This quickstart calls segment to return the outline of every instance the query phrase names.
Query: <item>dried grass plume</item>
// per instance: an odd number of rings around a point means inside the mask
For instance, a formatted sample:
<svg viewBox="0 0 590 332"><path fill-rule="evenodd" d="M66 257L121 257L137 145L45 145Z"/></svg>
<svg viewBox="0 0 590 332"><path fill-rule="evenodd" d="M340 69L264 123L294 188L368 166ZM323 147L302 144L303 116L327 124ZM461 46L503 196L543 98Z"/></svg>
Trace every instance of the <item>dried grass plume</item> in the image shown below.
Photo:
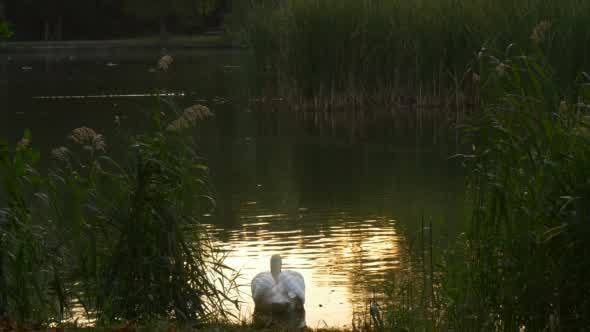
<svg viewBox="0 0 590 332"><path fill-rule="evenodd" d="M180 117L168 125L167 130L172 131L179 131L193 127L200 121L204 120L210 117L215 116L208 107L201 105L197 104L192 106L185 109Z"/></svg>
<svg viewBox="0 0 590 332"><path fill-rule="evenodd" d="M158 69L165 71L167 71L172 63L174 62L174 58L172 56L168 55L163 55L158 62Z"/></svg>
<svg viewBox="0 0 590 332"><path fill-rule="evenodd" d="M91 128L85 127L81 127L73 130L69 137L71 141L82 146L87 149L95 151L106 151L106 144L103 136L99 134Z"/></svg>

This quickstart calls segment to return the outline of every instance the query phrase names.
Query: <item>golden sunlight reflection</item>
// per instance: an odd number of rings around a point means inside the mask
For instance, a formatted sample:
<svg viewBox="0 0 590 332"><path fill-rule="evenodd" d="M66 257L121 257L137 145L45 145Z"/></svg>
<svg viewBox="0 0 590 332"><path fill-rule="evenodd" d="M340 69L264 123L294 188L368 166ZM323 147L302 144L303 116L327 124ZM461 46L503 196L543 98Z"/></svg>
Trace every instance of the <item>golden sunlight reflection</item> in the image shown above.
<svg viewBox="0 0 590 332"><path fill-rule="evenodd" d="M253 303L250 296L250 281L257 273L269 270L269 261L272 254L279 253L283 256L284 269L296 270L304 276L306 284L306 317L307 325L312 328L329 326L350 327L354 312L362 310L375 291L379 290L388 273L399 267L399 238L396 232L395 221L384 216L373 216L369 219L353 216L343 211L317 211L307 210L305 214L292 219L287 214L260 213L260 211L247 211L254 205L245 203L242 207L240 224L229 229L223 230L214 228L210 229L219 247L230 252L225 263L240 272L240 286L242 306L240 317L249 318L253 310Z"/></svg>

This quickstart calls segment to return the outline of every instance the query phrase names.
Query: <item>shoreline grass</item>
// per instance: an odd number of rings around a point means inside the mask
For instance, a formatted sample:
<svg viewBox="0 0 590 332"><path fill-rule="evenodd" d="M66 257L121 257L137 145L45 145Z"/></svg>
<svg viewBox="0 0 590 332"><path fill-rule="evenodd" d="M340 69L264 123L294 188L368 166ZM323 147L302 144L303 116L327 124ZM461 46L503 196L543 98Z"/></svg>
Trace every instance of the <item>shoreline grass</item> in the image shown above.
<svg viewBox="0 0 590 332"><path fill-rule="evenodd" d="M149 130L128 137L120 133L108 144L104 137L90 128L82 127L72 131L65 146L59 147L43 158L33 147L32 135L28 131L15 147L0 142L0 276L0 315L14 318L17 327L36 326L48 327L79 321L98 326L110 326L122 321L144 322L172 319L179 321L215 322L227 320L231 315L229 308L237 305L233 296L237 288L232 270L223 264L224 254L217 249L197 218L214 205L209 186L207 166L197 152L196 144L187 129L194 128L198 122L210 116L211 112L204 106L197 105L177 113L173 109L169 115L178 115L177 119L171 122L162 118L160 111L155 113ZM121 159L112 158L118 148L123 149ZM40 166L41 161L50 161L47 170Z"/></svg>

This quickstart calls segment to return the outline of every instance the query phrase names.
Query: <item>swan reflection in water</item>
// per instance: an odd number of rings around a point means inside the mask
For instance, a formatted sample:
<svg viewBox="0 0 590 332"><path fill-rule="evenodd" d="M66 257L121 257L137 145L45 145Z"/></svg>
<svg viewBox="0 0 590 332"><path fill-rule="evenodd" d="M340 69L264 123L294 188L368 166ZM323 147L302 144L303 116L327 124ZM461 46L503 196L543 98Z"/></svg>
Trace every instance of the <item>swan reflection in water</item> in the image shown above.
<svg viewBox="0 0 590 332"><path fill-rule="evenodd" d="M304 305L305 301L305 285L303 276L297 272L288 270L282 271L282 259L280 255L272 255L270 262L270 272L262 272L256 275L253 279L251 285L252 296L255 304L254 321L255 325L263 327L274 326L285 328L302 328L306 326Z"/></svg>

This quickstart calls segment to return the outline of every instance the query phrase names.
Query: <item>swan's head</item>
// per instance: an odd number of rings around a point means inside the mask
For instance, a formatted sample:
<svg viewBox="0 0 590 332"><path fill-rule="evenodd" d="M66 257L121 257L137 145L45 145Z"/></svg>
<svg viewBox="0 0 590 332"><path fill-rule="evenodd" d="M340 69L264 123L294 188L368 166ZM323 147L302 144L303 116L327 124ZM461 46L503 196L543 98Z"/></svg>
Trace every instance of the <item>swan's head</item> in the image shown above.
<svg viewBox="0 0 590 332"><path fill-rule="evenodd" d="M282 259L280 255L276 254L271 257L270 263L270 267L271 273L276 282L277 281L282 269Z"/></svg>

